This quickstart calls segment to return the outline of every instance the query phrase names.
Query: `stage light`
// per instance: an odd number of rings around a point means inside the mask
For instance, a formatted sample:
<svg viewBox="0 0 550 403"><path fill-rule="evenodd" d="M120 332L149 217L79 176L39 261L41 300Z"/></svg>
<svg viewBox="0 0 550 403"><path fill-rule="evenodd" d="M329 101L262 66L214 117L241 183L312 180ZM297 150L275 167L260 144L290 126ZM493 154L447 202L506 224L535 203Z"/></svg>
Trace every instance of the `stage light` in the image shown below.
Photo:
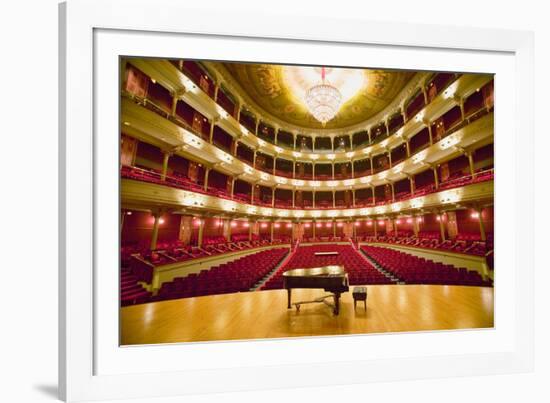
<svg viewBox="0 0 550 403"><path fill-rule="evenodd" d="M372 226L373 224L373 222L372 221L368 221L367 224L367 226Z"/></svg>
<svg viewBox="0 0 550 403"><path fill-rule="evenodd" d="M268 224L267 226L267 223L261 223L261 227L263 228L267 228Z"/></svg>
<svg viewBox="0 0 550 403"><path fill-rule="evenodd" d="M474 212L472 213L471 214L471 218L477 219L479 218L479 214L478 212Z"/></svg>
<svg viewBox="0 0 550 403"><path fill-rule="evenodd" d="M237 227L237 223L234 221L232 221L230 225L232 228L233 228Z"/></svg>
<svg viewBox="0 0 550 403"><path fill-rule="evenodd" d="M162 224L166 221L162 218L159 219L159 224Z"/></svg>
<svg viewBox="0 0 550 403"><path fill-rule="evenodd" d="M355 226L360 226L361 224L361 223L357 221L356 223L355 221Z"/></svg>
<svg viewBox="0 0 550 403"><path fill-rule="evenodd" d="M378 224L382 226L386 225L385 224L385 221L378 221Z"/></svg>
<svg viewBox="0 0 550 403"><path fill-rule="evenodd" d="M280 228L280 224L279 223L275 223L274 226L276 228Z"/></svg>
<svg viewBox="0 0 550 403"><path fill-rule="evenodd" d="M330 223L326 223L326 225L324 225L328 228L332 227L332 224Z"/></svg>
<svg viewBox="0 0 550 403"><path fill-rule="evenodd" d="M251 225L247 222L244 222L243 225L246 229L247 228Z"/></svg>
<svg viewBox="0 0 550 403"><path fill-rule="evenodd" d="M399 218L397 221L396 219L396 224L401 224L401 220Z"/></svg>
<svg viewBox="0 0 550 403"><path fill-rule="evenodd" d="M310 223L306 223L304 224L305 228L310 228L311 224L310 226Z"/></svg>
<svg viewBox="0 0 550 403"><path fill-rule="evenodd" d="M317 223L316 226L318 228L322 227L322 224L321 223Z"/></svg>
<svg viewBox="0 0 550 403"><path fill-rule="evenodd" d="M128 215L132 215L132 211L127 211L126 214Z"/></svg>
<svg viewBox="0 0 550 403"><path fill-rule="evenodd" d="M340 222L338 223L337 224L338 227L343 227L343 223Z"/></svg>
<svg viewBox="0 0 550 403"><path fill-rule="evenodd" d="M411 224L413 222L412 218L407 218L406 222L409 224Z"/></svg>
<svg viewBox="0 0 550 403"><path fill-rule="evenodd" d="M292 223L287 223L286 227L289 228L293 227L292 226Z"/></svg>

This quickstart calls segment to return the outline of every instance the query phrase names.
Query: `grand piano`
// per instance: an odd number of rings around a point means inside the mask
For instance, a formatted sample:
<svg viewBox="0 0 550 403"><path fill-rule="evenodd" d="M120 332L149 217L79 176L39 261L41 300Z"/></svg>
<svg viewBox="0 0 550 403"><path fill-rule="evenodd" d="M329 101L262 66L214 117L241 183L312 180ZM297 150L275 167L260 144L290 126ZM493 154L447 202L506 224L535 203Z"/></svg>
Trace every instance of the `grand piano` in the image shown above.
<svg viewBox="0 0 550 403"><path fill-rule="evenodd" d="M334 315L339 315L339 309L340 297L343 292L349 291L349 280L343 266L331 265L322 267L303 269L295 269L287 271L283 273L284 288L287 288L288 298L288 304L287 308L290 309L294 305L299 312L301 304L321 302L328 305L333 308ZM291 290L294 288L316 288L323 289L331 294L309 301L302 301L291 304ZM332 297L335 303L331 304L326 300Z"/></svg>

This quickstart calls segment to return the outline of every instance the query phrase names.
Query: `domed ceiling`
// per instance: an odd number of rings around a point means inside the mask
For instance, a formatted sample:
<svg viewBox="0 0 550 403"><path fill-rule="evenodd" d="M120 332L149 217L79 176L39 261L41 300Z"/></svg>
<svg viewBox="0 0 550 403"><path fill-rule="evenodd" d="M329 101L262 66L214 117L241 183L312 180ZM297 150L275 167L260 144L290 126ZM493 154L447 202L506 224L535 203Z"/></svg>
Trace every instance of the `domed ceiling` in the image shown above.
<svg viewBox="0 0 550 403"><path fill-rule="evenodd" d="M390 104L416 73L405 71L391 71L362 69L324 68L326 81L338 89L341 95L341 105L335 116L324 125L313 116L308 109L305 98L308 89L322 82L321 67L286 66L280 65L233 63L221 63L237 85L264 111L287 123L309 129L339 129L358 124L377 114Z"/></svg>

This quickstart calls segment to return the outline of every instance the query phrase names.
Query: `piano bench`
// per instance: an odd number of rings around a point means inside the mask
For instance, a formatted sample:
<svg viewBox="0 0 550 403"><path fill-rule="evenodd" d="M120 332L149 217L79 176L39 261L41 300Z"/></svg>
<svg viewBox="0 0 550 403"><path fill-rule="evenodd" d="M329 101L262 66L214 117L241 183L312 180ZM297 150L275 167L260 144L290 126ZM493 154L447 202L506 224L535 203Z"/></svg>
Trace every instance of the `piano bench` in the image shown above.
<svg viewBox="0 0 550 403"><path fill-rule="evenodd" d="M357 301L362 301L364 302L365 310L367 309L367 303L366 305L367 295L367 288L365 287L354 287L352 292L354 303L354 309L356 309L356 305Z"/></svg>

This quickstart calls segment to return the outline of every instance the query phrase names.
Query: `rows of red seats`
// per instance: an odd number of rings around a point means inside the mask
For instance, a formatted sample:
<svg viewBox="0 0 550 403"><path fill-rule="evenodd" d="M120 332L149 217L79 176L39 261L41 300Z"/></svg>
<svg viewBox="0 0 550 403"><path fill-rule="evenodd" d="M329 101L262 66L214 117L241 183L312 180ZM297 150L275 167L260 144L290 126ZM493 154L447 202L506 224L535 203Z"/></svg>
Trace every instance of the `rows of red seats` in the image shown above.
<svg viewBox="0 0 550 403"><path fill-rule="evenodd" d="M330 265L342 265L348 274L350 285L363 284L390 284L393 282L374 267L349 244L345 245L328 245L322 244L320 245L300 245L286 264L277 271L261 288L265 290L272 289L279 289L283 287L283 279L282 274L286 271L298 268L307 268L320 267ZM338 252L338 255L316 256L316 252Z"/></svg>
<svg viewBox="0 0 550 403"><path fill-rule="evenodd" d="M217 237L205 237L203 240L203 246L184 245L181 241L159 242L156 249L152 251L147 243L143 243L130 245L126 245L121 248L121 266L129 269L131 273L141 281L148 283L152 280L153 272L155 267L199 258L240 251L265 246L281 244L283 243L279 238L272 242L268 239L261 239L257 236L252 240L248 242L248 236L243 240L227 242L225 237Z"/></svg>
<svg viewBox="0 0 550 403"><path fill-rule="evenodd" d="M489 280L484 280L478 272L470 271L465 268L457 268L452 265L448 265L430 260L403 252L383 247L366 245L361 247L362 251L384 269L408 284L431 284L454 285L491 286L492 282Z"/></svg>
<svg viewBox="0 0 550 403"><path fill-rule="evenodd" d="M288 253L289 248L277 248L259 252L204 270L199 273L193 273L183 277L174 278L171 282L163 283L158 293L152 300L162 300L219 294L241 292L249 291L253 287L260 281L278 265Z"/></svg>
<svg viewBox="0 0 550 403"><path fill-rule="evenodd" d="M482 241L480 235L467 233L459 234L452 240L441 241L440 233L436 231L434 232L420 232L417 237L410 234L402 234L395 236L393 234L384 236L370 236L361 238L360 241L372 243L380 242L385 243L390 243L408 246L433 249L441 250L445 250L456 253L461 253L478 256L485 256L494 250L492 233L487 233L487 241Z"/></svg>

